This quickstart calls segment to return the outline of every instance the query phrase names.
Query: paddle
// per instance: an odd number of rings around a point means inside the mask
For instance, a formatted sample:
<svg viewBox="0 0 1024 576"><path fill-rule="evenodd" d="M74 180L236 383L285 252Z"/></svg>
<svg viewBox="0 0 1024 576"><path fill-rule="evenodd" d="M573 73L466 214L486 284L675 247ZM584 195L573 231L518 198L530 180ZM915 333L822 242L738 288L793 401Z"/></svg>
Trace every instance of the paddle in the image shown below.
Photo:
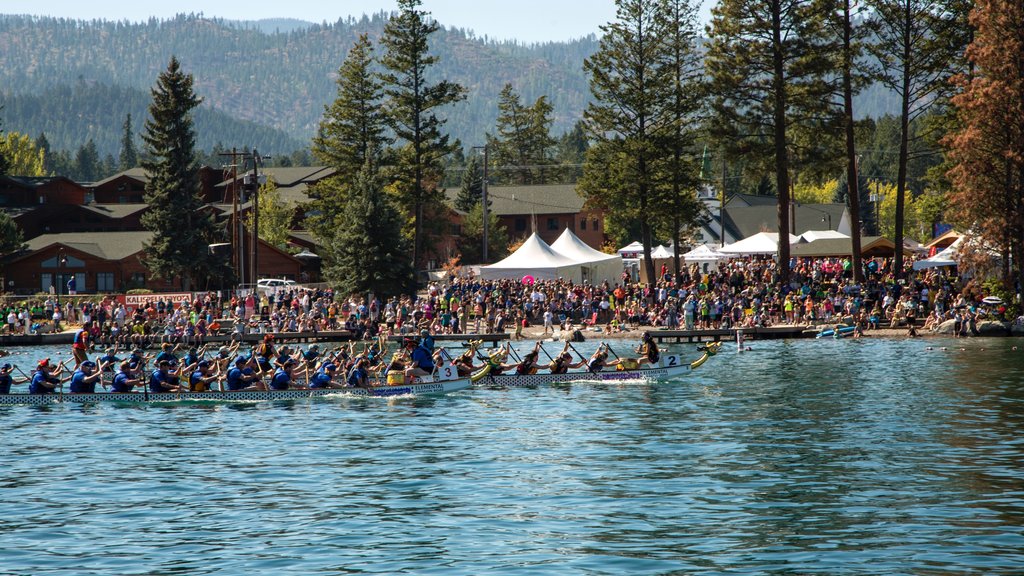
<svg viewBox="0 0 1024 576"><path fill-rule="evenodd" d="M607 343L603 342L602 343L606 348L609 351L615 356L617 360L621 361L621 359L617 353L607 344Z"/></svg>
<svg viewBox="0 0 1024 576"><path fill-rule="evenodd" d="M566 343L577 355L584 363L587 368L587 371L591 373L596 373L591 367L589 361L580 354L574 347L571 342L567 341Z"/></svg>

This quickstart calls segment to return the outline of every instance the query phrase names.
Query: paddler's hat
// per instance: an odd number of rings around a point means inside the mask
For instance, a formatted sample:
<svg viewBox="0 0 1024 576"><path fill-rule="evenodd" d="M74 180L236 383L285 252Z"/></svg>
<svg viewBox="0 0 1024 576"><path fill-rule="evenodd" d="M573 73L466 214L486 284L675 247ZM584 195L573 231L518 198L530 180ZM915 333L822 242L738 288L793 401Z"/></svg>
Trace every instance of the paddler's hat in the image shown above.
<svg viewBox="0 0 1024 576"><path fill-rule="evenodd" d="M198 368L206 368L210 366L211 366L211 362L208 360L203 360L198 363Z"/></svg>
<svg viewBox="0 0 1024 576"><path fill-rule="evenodd" d="M113 354L114 352L114 348L106 348L105 353L109 355Z"/></svg>
<svg viewBox="0 0 1024 576"><path fill-rule="evenodd" d="M169 366L171 365L171 361L166 359L165 359L158 361L158 366Z"/></svg>
<svg viewBox="0 0 1024 576"><path fill-rule="evenodd" d="M323 368L325 372L331 372L336 371L337 367L336 365L332 363L327 363Z"/></svg>
<svg viewBox="0 0 1024 576"><path fill-rule="evenodd" d="M0 365L0 370L8 371L13 369L13 367L10 363L6 363L1 366Z"/></svg>
<svg viewBox="0 0 1024 576"><path fill-rule="evenodd" d="M50 361L49 357L39 361L37 367L40 368L45 368L50 366Z"/></svg>
<svg viewBox="0 0 1024 576"><path fill-rule="evenodd" d="M265 342L274 340L274 335L272 334L266 334L263 339Z"/></svg>
<svg viewBox="0 0 1024 576"><path fill-rule="evenodd" d="M230 349L226 346L222 346L218 351L220 356L222 357L226 357L230 353Z"/></svg>
<svg viewBox="0 0 1024 576"><path fill-rule="evenodd" d="M308 349L311 350L319 350L319 345L317 344L311 344Z"/></svg>
<svg viewBox="0 0 1024 576"><path fill-rule="evenodd" d="M90 361L86 361L81 364L81 368L87 368L92 369L96 367L96 366L95 362Z"/></svg>
<svg viewBox="0 0 1024 576"><path fill-rule="evenodd" d="M295 366L296 362L293 358L288 358L282 365L286 368L291 366Z"/></svg>

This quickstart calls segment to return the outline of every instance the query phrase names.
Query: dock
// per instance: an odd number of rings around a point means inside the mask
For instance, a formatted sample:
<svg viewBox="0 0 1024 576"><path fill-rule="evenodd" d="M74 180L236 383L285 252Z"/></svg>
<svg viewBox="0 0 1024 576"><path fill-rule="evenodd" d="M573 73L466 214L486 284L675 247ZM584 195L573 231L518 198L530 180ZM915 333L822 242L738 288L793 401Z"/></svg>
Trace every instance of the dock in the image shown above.
<svg viewBox="0 0 1024 576"><path fill-rule="evenodd" d="M354 339L353 334L345 329L335 331L301 332L282 332L272 333L276 343L300 343L350 341ZM63 332L59 333L20 335L0 335L0 346L47 345L69 345L74 341L75 332ZM263 341L264 333L254 332L245 334L229 333L221 333L214 335L208 335L202 338L201 342L205 344L225 344L237 341L254 344ZM186 340L183 338L168 338L159 334L150 335L151 342L158 343L165 341L177 342ZM193 341L200 341L197 337Z"/></svg>
<svg viewBox="0 0 1024 576"><path fill-rule="evenodd" d="M435 342L449 342L464 343L473 340L479 340L490 344L491 348L495 348L502 342L510 338L508 333L489 333L485 334L437 334L433 335ZM401 343L405 337L417 338L418 334L411 333L406 335L397 335L389 336L388 340L391 342Z"/></svg>
<svg viewBox="0 0 1024 576"><path fill-rule="evenodd" d="M813 338L817 332L816 328L803 325L786 325L782 326L733 328L727 329L697 330L651 330L646 332L658 343L686 343L718 341L736 341L738 332L742 332L744 340L765 340L784 339Z"/></svg>

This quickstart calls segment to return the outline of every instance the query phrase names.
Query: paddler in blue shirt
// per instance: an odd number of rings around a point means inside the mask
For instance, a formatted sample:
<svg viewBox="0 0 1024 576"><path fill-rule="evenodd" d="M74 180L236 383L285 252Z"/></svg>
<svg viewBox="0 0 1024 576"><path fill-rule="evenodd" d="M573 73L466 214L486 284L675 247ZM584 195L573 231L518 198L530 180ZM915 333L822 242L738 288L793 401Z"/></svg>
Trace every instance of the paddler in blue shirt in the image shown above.
<svg viewBox="0 0 1024 576"><path fill-rule="evenodd" d="M178 392L182 391L181 387L177 385L177 378L171 371L171 362L165 359L158 362L158 368L151 373L149 380L149 390L154 393L174 392Z"/></svg>
<svg viewBox="0 0 1024 576"><path fill-rule="evenodd" d="M33 375L29 390L30 394L52 394L61 383L60 374L64 371L63 363L56 366L51 365L49 358L46 358L38 363L37 368Z"/></svg>
<svg viewBox="0 0 1024 576"><path fill-rule="evenodd" d="M289 358L283 365L275 371L270 383L270 388L276 390L286 390L290 388L302 388L293 385L292 381L293 377L293 370L296 364L294 359Z"/></svg>
<svg viewBox="0 0 1024 576"><path fill-rule="evenodd" d="M10 394L12 384L28 382L28 378L15 379L11 375L14 368L11 364L5 362L0 368L0 394Z"/></svg>
<svg viewBox="0 0 1024 576"><path fill-rule="evenodd" d="M410 364L405 371L405 382L408 384L413 382L418 377L427 376L432 374L434 370L434 363L431 350L426 347L421 343L417 345L416 340L407 340L407 348L411 349L411 360Z"/></svg>
<svg viewBox="0 0 1024 576"><path fill-rule="evenodd" d="M250 359L243 356L238 356L234 362L234 367L227 372L226 377L226 382L228 390L235 391L245 391L266 390L266 387L261 380L261 373L256 372L250 365L256 363Z"/></svg>
<svg viewBox="0 0 1024 576"><path fill-rule="evenodd" d="M220 375L219 372L214 373L214 363L208 360L202 360L197 363L195 371L190 374L189 381L189 390L193 392L206 392L212 390L212 382L218 380Z"/></svg>
<svg viewBox="0 0 1024 576"><path fill-rule="evenodd" d="M354 387L367 388L370 386L369 379L369 374L367 369L368 361L366 358L358 358L349 373L347 379L347 383L349 387Z"/></svg>
<svg viewBox="0 0 1024 576"><path fill-rule="evenodd" d="M95 383L102 377L102 372L98 371L95 363L91 361L86 361L81 363L78 369L73 373L70 383L70 392L76 394L83 393L87 393L91 394L95 393Z"/></svg>
<svg viewBox="0 0 1024 576"><path fill-rule="evenodd" d="M133 392L135 387L145 385L144 379L139 378L136 369L139 366L129 361L125 361L120 364L119 370L114 376L111 386L111 393L128 393Z"/></svg>
<svg viewBox="0 0 1024 576"><path fill-rule="evenodd" d="M337 369L336 365L332 363L326 363L314 375L310 380L309 387L314 389L325 388L330 388L335 389L344 387L344 385L334 380Z"/></svg>

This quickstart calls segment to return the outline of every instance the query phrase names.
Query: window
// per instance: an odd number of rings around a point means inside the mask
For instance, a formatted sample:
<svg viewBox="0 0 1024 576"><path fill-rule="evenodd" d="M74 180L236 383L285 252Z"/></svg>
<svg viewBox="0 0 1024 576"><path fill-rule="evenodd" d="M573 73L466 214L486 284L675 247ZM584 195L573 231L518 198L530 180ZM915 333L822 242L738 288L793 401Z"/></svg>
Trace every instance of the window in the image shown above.
<svg viewBox="0 0 1024 576"><path fill-rule="evenodd" d="M557 218L548 218L548 222L547 224L548 230L554 231L558 231L559 227Z"/></svg>
<svg viewBox="0 0 1024 576"><path fill-rule="evenodd" d="M140 272L136 272L131 274L129 284L129 288L141 288L145 287L145 274Z"/></svg>
<svg viewBox="0 0 1024 576"><path fill-rule="evenodd" d="M582 219L580 223L580 230L584 230L584 232L587 228L587 223L586 219Z"/></svg>
<svg viewBox="0 0 1024 576"><path fill-rule="evenodd" d="M518 232L522 232L526 230L526 218L515 218L515 230Z"/></svg>
<svg viewBox="0 0 1024 576"><path fill-rule="evenodd" d="M598 231L599 229L599 222L597 219L593 219L592 224L592 228L594 231Z"/></svg>
<svg viewBox="0 0 1024 576"><path fill-rule="evenodd" d="M114 292L114 273L110 272L101 272L96 274L97 280L97 292Z"/></svg>

